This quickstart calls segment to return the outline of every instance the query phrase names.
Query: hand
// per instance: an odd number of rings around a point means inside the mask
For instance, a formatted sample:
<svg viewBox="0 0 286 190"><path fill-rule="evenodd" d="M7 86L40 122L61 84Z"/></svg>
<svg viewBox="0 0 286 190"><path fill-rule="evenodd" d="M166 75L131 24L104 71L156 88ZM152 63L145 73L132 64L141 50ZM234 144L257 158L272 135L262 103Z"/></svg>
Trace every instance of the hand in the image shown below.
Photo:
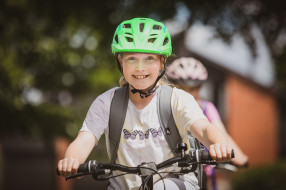
<svg viewBox="0 0 286 190"><path fill-rule="evenodd" d="M247 168L248 166L248 158L245 154L241 153L235 152L235 158L231 159L231 162L235 165L239 167L242 167Z"/></svg>
<svg viewBox="0 0 286 190"><path fill-rule="evenodd" d="M210 147L209 151L211 156L215 161L220 162L225 161L229 161L231 160L232 146L229 144L222 144L216 143L218 144L214 144L210 145Z"/></svg>
<svg viewBox="0 0 286 190"><path fill-rule="evenodd" d="M79 167L79 160L74 158L65 158L61 160L58 163L58 171L60 176L64 176L65 177L71 175L76 174Z"/></svg>

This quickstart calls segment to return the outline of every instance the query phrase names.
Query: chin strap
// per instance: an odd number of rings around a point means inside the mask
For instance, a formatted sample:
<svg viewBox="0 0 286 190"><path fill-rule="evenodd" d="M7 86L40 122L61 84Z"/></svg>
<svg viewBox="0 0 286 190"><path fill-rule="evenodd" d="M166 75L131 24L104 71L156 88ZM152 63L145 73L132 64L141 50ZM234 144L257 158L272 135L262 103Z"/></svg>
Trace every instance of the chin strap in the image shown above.
<svg viewBox="0 0 286 190"><path fill-rule="evenodd" d="M155 92L158 87L157 85L155 88L155 86L149 90L147 91L149 92L144 92L140 90L136 89L132 86L134 88L130 91L134 94L138 92L140 95L140 96L142 99L147 97L151 95Z"/></svg>
<svg viewBox="0 0 286 190"><path fill-rule="evenodd" d="M153 87L149 90L147 91L149 92L144 92L141 90L139 90L135 88L131 85L133 89L130 91L134 94L137 93L137 91L142 99L145 98L146 98L154 93L158 87L157 84L157 83L163 76L165 72L165 67L163 71L159 76L158 76L155 82Z"/></svg>

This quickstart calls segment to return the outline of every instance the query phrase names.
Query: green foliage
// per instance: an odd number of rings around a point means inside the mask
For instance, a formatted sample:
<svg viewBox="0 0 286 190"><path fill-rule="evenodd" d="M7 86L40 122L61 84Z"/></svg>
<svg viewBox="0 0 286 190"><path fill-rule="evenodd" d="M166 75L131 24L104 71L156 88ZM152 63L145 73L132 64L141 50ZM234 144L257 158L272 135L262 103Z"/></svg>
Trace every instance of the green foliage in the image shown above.
<svg viewBox="0 0 286 190"><path fill-rule="evenodd" d="M84 8L89 7L88 3L78 10L78 3L72 1L68 8L63 8L70 2L51 1L47 2L29 1L2 1L0 7L0 87L0 111L1 115L0 122L1 127L0 134L15 133L24 133L37 137L52 138L58 135L74 137L81 125L86 112L76 111L83 109L77 101L93 92L93 97L111 87L116 85L120 75L116 70L114 59L111 55L109 45L103 35L109 34L111 42L112 30L95 26L102 25L96 14L91 14L91 6L88 15Z"/></svg>
<svg viewBox="0 0 286 190"><path fill-rule="evenodd" d="M277 37L285 27L284 17L285 13L281 6L270 1L251 1L247 3L243 0L234 2L223 0L217 1L199 0L184 0L180 1L162 0L155 1L151 0L138 1L132 0L81 1L69 0L52 0L46 1L28 0L2 0L0 4L0 111L0 134L22 132L35 136L53 137L59 135L73 137L79 128L89 106L95 97L109 88L117 85L120 74L117 69L116 63L111 51L112 36L118 24L123 20L135 17L148 17L163 21L174 17L178 7L183 5L189 9L191 16L187 21L188 27L198 19L217 28L218 32L223 39L229 40L231 35L238 31L245 36L246 41L255 48L247 31L252 23L256 23L262 28L270 48L279 62L279 71L285 70L284 58L285 50L285 44L278 44L283 48L275 48ZM286 89L283 72L278 75L281 89ZM251 9L246 5L251 5ZM272 21L270 25L268 21Z"/></svg>
<svg viewBox="0 0 286 190"><path fill-rule="evenodd" d="M259 167L250 169L237 175L233 182L233 189L236 190L270 190L268 189L275 190L285 190L286 188L286 183L285 179L286 173L286 160L284 160L272 165Z"/></svg>

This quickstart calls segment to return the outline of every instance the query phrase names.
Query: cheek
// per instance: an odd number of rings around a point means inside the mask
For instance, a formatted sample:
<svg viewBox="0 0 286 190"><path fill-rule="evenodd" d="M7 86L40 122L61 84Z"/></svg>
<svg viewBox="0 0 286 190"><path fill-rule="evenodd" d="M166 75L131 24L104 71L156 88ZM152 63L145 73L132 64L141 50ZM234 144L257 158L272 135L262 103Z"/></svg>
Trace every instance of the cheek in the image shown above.
<svg viewBox="0 0 286 190"><path fill-rule="evenodd" d="M126 64L122 64L123 71L123 75L126 77L128 77L128 73L129 75L132 69L131 68L131 67L126 66Z"/></svg>
<svg viewBox="0 0 286 190"><path fill-rule="evenodd" d="M159 73L161 69L162 69L160 64L153 64L152 67L151 65L149 70L153 72L154 73Z"/></svg>

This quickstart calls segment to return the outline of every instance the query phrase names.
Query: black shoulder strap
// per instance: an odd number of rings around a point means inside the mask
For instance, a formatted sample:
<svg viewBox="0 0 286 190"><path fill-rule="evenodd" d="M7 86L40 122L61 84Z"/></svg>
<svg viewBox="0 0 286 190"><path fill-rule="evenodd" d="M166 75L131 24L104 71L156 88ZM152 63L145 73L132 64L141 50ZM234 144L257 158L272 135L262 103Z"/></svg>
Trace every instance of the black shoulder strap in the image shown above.
<svg viewBox="0 0 286 190"><path fill-rule="evenodd" d="M159 97L158 95L159 100L157 101L158 105L158 111L159 121L160 121L163 128L162 130L167 141L171 149L175 156L177 154L176 149L177 144L181 143L182 141L181 135L180 135L177 127L175 123L171 107L171 99L173 90L174 89L169 86L163 85L161 85L159 89Z"/></svg>
<svg viewBox="0 0 286 190"><path fill-rule="evenodd" d="M129 96L129 87L127 86L123 86L115 91L111 104L110 108L109 123L109 141L110 155L111 163L115 163L118 148L121 134L125 119L128 104Z"/></svg>

